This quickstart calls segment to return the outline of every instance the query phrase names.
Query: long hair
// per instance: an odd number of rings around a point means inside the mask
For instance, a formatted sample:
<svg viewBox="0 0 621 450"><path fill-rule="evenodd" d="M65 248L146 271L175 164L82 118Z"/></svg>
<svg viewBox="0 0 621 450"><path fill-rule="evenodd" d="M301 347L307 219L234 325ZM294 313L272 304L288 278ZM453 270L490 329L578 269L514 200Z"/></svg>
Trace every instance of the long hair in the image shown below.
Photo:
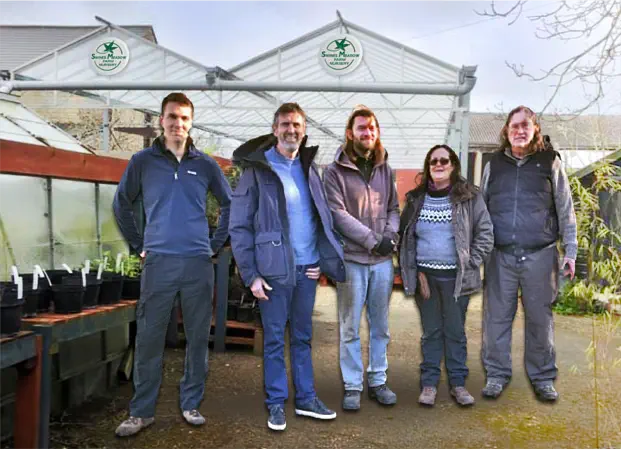
<svg viewBox="0 0 621 450"><path fill-rule="evenodd" d="M532 141L528 145L528 153L533 152L544 151L545 149L543 138L539 121L537 116L534 111L524 105L520 105L509 112L505 124L502 129L500 135L500 145L501 149L512 148L508 138L508 132L509 124L513 115L519 112L524 112L533 123L535 130Z"/></svg>
<svg viewBox="0 0 621 450"><path fill-rule="evenodd" d="M449 146L445 144L440 144L432 147L426 155L422 172L417 175L417 179L420 185L413 191L416 193L426 193L429 189L429 185L432 180L430 170L430 165L431 155L438 149L445 149L449 154L449 158L453 168L450 176L451 192L451 196L458 199L476 191L476 187L472 185L465 178L461 176L461 164L459 158L453 149Z"/></svg>
<svg viewBox="0 0 621 450"><path fill-rule="evenodd" d="M362 105L358 105L350 115L347 121L345 133L345 142L344 151L353 163L357 156L354 150L354 144L353 139L349 139L346 132L350 129L353 133L353 127L356 117L361 117L372 118L375 122L377 128L378 134L375 147L375 161L379 161L384 158L385 150L380 138L380 126L377 118L374 112L370 109Z"/></svg>

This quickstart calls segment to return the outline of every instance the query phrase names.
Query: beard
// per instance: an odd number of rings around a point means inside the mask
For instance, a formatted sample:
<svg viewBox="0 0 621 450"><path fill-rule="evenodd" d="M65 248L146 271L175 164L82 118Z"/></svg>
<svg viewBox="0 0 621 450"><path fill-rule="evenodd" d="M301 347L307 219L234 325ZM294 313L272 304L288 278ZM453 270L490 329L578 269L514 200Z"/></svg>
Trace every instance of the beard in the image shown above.
<svg viewBox="0 0 621 450"><path fill-rule="evenodd" d="M369 159L372 156L377 145L377 141L370 147L365 146L362 142L354 140L353 143L353 149L356 155L365 159Z"/></svg>
<svg viewBox="0 0 621 450"><path fill-rule="evenodd" d="M299 148L299 143L295 142L281 141L280 144L281 148L282 148L289 153L293 153L297 151Z"/></svg>

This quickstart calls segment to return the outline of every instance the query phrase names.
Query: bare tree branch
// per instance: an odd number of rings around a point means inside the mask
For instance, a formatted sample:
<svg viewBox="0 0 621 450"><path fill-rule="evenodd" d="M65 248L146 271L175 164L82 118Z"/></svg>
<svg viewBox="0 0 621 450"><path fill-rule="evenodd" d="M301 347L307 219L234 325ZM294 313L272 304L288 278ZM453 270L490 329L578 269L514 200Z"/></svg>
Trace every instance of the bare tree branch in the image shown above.
<svg viewBox="0 0 621 450"><path fill-rule="evenodd" d="M536 25L535 36L539 39L551 41L584 41L583 47L570 57L555 63L549 68L543 70L541 74L536 74L520 64L505 62L517 77L523 77L535 82L552 81L554 88L552 95L546 103L541 112L543 112L553 104L562 90L571 84L578 83L590 88L591 94L585 94L584 104L578 107L575 112L580 113L591 107L606 96L606 85L612 80L621 77L621 71L618 67L621 55L621 0L581 0L571 1L563 0L559 4L555 3L548 12L528 16L525 18ZM512 25L522 16L527 0L520 0L515 2L505 11L498 10L495 3L491 2L490 7L481 12L475 11L480 16L504 18L509 20L508 25Z"/></svg>

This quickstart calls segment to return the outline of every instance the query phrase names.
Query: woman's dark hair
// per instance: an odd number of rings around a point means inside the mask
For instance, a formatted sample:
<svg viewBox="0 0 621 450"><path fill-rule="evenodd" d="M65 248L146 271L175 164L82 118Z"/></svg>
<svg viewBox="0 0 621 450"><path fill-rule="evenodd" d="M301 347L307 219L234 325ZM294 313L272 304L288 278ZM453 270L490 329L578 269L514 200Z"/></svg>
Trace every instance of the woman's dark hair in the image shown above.
<svg viewBox="0 0 621 450"><path fill-rule="evenodd" d="M450 176L451 190L451 196L454 198L460 198L470 193L476 192L476 187L467 182L465 178L461 176L461 164L459 158L453 149L449 146L445 144L440 144L432 147L428 152L425 158L423 169L417 176L419 184L414 193L426 193L429 189L429 185L432 180L430 170L430 162L432 154L439 149L445 149L449 154L449 158L453 168Z"/></svg>

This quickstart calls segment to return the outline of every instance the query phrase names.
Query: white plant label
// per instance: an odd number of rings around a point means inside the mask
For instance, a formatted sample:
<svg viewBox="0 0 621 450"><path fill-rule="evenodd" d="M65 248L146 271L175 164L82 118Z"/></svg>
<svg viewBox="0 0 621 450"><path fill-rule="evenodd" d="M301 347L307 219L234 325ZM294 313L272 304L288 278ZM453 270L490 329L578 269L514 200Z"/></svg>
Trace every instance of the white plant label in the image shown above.
<svg viewBox="0 0 621 450"><path fill-rule="evenodd" d="M63 263L62 266L64 268L70 273L72 274L73 272L71 268L65 263Z"/></svg>
<svg viewBox="0 0 621 450"><path fill-rule="evenodd" d="M33 274L33 278L32 287L33 291L36 291L38 288L38 282L39 278L37 273L36 270L35 271Z"/></svg>
<svg viewBox="0 0 621 450"><path fill-rule="evenodd" d="M85 270L87 273L90 272L90 262L91 264L90 260L87 259L85 262Z"/></svg>
<svg viewBox="0 0 621 450"><path fill-rule="evenodd" d="M17 289L17 297L18 299L22 299L23 297L23 278L18 276L16 279Z"/></svg>
<svg viewBox="0 0 621 450"><path fill-rule="evenodd" d="M45 270L41 269L43 274L44 274L46 279L47 279L48 282L50 287L52 286L52 283L50 279Z"/></svg>
<svg viewBox="0 0 621 450"><path fill-rule="evenodd" d="M81 270L82 280L83 287L86 287L86 275L85 268L84 268Z"/></svg>
<svg viewBox="0 0 621 450"><path fill-rule="evenodd" d="M19 276L19 275L18 271L17 266L13 265L11 268L14 283L18 284L17 283L17 280Z"/></svg>
<svg viewBox="0 0 621 450"><path fill-rule="evenodd" d="M115 271L118 272L121 270L121 265L122 253L118 253L116 259L116 264Z"/></svg>

